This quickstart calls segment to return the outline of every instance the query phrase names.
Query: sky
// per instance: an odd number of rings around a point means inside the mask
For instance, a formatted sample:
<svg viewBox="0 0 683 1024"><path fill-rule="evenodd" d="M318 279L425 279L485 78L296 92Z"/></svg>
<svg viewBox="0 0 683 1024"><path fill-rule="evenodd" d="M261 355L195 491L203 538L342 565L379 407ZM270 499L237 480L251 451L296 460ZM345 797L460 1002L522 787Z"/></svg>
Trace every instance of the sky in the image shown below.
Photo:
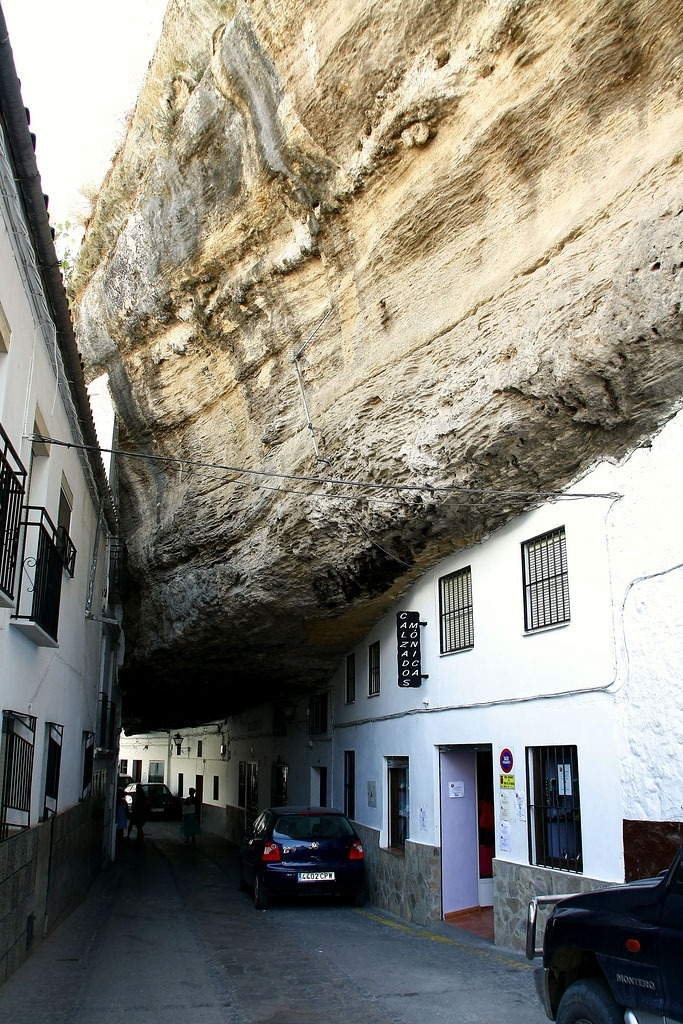
<svg viewBox="0 0 683 1024"><path fill-rule="evenodd" d="M134 106L159 37L168 0L0 0L7 25L25 106L31 111L31 129L37 137L36 157L44 191L49 197L49 212L52 224L63 224L89 212L80 190L98 188L124 135L126 118Z"/></svg>

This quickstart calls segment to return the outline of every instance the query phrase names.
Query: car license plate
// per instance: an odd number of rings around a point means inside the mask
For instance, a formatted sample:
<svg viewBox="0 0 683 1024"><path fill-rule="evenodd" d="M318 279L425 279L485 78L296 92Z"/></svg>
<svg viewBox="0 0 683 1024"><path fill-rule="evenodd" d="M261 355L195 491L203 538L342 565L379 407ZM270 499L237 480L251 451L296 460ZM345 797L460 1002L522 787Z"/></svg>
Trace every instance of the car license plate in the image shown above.
<svg viewBox="0 0 683 1024"><path fill-rule="evenodd" d="M298 872L298 882L335 881L335 873L332 871L319 871L315 872Z"/></svg>

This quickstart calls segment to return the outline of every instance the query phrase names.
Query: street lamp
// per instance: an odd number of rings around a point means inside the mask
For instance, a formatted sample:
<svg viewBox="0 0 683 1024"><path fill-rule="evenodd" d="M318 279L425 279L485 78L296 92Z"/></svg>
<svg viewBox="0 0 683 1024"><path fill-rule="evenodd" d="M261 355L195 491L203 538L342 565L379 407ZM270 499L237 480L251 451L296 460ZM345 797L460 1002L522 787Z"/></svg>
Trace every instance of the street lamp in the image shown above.
<svg viewBox="0 0 683 1024"><path fill-rule="evenodd" d="M176 732L172 739L176 747L176 754L180 757L182 750L182 746L183 738L179 732Z"/></svg>

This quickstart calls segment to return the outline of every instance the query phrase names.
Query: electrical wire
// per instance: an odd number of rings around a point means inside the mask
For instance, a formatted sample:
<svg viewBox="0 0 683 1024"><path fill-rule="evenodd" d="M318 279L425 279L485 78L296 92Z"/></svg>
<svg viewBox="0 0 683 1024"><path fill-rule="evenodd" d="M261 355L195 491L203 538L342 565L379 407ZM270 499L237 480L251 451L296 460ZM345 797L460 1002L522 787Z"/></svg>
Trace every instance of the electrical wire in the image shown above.
<svg viewBox="0 0 683 1024"><path fill-rule="evenodd" d="M363 489L373 491L390 491L398 493L459 494L466 496L491 496L511 498L565 500L578 500L593 498L613 500L622 496L615 492L573 492L546 490L531 491L474 487L459 485L426 483L422 484L405 484L286 473L183 458L176 456L165 456L76 443L39 435L26 435L28 440L74 449L114 455L118 457L168 464L213 470L235 475L325 485ZM337 497L337 495L319 495L315 497Z"/></svg>

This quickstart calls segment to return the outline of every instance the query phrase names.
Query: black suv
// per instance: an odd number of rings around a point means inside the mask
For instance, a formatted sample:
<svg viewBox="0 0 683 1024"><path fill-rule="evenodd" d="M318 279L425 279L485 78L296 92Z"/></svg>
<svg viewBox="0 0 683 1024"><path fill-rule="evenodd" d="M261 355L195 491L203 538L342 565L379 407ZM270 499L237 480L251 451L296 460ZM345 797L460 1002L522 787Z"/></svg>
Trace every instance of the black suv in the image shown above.
<svg viewBox="0 0 683 1024"><path fill-rule="evenodd" d="M562 898L556 904L546 924L541 951L535 948L536 911L539 903L556 901L558 897L537 897L530 902L527 929L527 955L530 959L542 951L544 965L536 970L536 985L547 1016L561 1024L683 1024L683 846L669 868L658 877Z"/></svg>

